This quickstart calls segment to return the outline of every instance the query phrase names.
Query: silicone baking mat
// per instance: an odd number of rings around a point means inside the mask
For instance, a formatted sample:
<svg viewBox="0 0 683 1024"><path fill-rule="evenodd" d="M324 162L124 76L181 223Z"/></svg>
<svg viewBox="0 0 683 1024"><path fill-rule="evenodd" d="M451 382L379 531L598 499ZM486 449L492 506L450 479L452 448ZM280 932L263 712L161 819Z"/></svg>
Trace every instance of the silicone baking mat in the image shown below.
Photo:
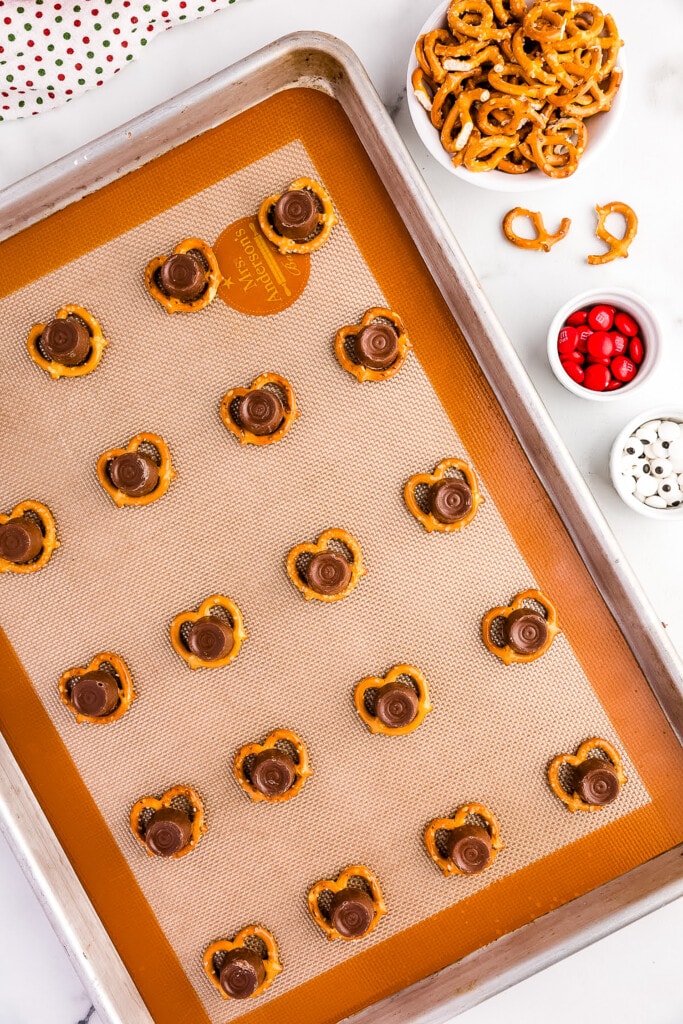
<svg viewBox="0 0 683 1024"><path fill-rule="evenodd" d="M1 503L5 511L28 496L46 502L55 514L61 545L47 568L31 577L2 577L2 623L24 671L7 647L3 669L2 728L156 1021L333 1022L669 848L683 837L681 752L636 665L338 105L316 92L299 90L280 95L44 221L0 247L4 297L0 302L0 352L12 386L2 391ZM245 222L262 200L304 173L324 181L341 217L328 245L310 259L275 267ZM226 280L221 297L201 313L170 317L148 296L141 276L144 264L189 235L215 243ZM328 942L307 915L306 890L351 863L366 863L380 876L389 912L372 935L358 943ZM65 302L79 302L97 315L110 342L98 371L83 379L53 382L28 360L23 342L32 322L49 318ZM201 955L208 943L253 922L269 927L278 941L285 970L264 996L247 1003L221 1001L202 971ZM128 830L128 810L142 794L158 794L175 783L193 784L205 799L209 830L196 851L176 863L146 857ZM347 528L360 542L369 571L350 598L333 606L305 602L285 575L288 549L332 526ZM547 763L594 734L610 740L622 751L629 781L616 803L597 814L569 814L546 785ZM297 798L281 806L251 803L230 775L235 749L283 726L306 741L315 773ZM480 642L480 618L489 608L537 585L557 604L562 632L545 658L526 666L503 666ZM406 478L454 455L473 462L487 501L461 534L427 535L401 498ZM469 801L485 802L499 818L506 846L491 869L476 877L444 879L422 847L424 826ZM167 440L178 475L164 499L142 509L116 509L93 470L100 453L141 431L153 431ZM262 448L241 447L220 423L219 403L227 388L247 385L264 370L284 374L294 386L302 415L283 442ZM359 385L333 356L334 331L379 304L401 313L416 351L393 381ZM383 674L399 661L417 664L429 680L434 711L410 737L370 736L354 710L351 693L360 677ZM218 591L239 603L249 636L236 662L221 670L191 672L169 646L172 617ZM56 684L62 671L112 649L131 665L139 698L122 721L102 728L77 723L59 701Z"/></svg>

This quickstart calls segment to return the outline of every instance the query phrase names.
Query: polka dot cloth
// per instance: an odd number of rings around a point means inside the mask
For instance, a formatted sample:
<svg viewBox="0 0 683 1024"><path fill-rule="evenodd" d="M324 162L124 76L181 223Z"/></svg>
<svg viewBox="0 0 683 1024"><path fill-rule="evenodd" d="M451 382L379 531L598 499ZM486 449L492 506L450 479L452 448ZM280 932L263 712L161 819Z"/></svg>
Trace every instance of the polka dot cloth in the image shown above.
<svg viewBox="0 0 683 1024"><path fill-rule="evenodd" d="M61 105L85 90L101 85L142 53L151 40L166 29L206 15L236 1L230 0L111 0L81 0L80 4L64 0L0 0L0 121L22 117Z"/></svg>

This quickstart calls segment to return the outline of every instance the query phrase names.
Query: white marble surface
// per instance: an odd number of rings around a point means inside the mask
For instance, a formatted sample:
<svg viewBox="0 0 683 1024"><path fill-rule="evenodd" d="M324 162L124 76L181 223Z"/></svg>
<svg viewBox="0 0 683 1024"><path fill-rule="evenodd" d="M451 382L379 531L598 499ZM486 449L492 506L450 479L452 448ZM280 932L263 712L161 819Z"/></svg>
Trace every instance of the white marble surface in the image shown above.
<svg viewBox="0 0 683 1024"><path fill-rule="evenodd" d="M575 459L679 653L683 654L683 551L680 523L652 522L627 509L611 489L606 459L612 439L629 418L658 403L683 407L683 263L679 238L681 231L680 170L683 153L683 73L680 60L683 14L681 0L658 0L656 18L637 0L615 0L609 5L628 44L629 94L625 118L609 151L564 186L521 197L486 192L456 180L432 161L421 147L408 118L403 87L407 59L414 36L436 0L241 0L232 8L158 38L142 58L107 85L51 114L0 127L0 187L7 185L276 38L299 28L327 31L347 41L360 56L391 113ZM683 901L676 902L463 1015L463 1024L492 1024L501 1020L569 1024L584 1015L622 1024L676 1024L683 1019L683 986L679 983ZM665 327L665 354L661 370L638 392L605 407L566 393L552 376L544 353L546 329L554 311L570 294L605 283L638 289L657 309ZM0 839L0 1024L56 1024L99 1023L90 1002L4 841ZM584 256L593 250L594 204L614 199L628 201L640 215L640 230L629 259L598 268L587 266ZM550 255L518 252L503 240L498 227L503 213L517 203L542 210L551 224L566 214L573 218L572 234Z"/></svg>

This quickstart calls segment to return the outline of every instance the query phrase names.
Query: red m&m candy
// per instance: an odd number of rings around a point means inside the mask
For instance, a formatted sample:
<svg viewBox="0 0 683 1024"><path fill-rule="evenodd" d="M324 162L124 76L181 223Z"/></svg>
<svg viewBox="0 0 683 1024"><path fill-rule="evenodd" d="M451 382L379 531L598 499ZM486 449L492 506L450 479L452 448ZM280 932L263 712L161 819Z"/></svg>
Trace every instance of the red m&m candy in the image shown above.
<svg viewBox="0 0 683 1024"><path fill-rule="evenodd" d="M577 383L582 385L585 376L583 368L576 362L567 360L568 361L562 361L563 368L569 377Z"/></svg>
<svg viewBox="0 0 683 1024"><path fill-rule="evenodd" d="M587 352L587 342L594 332L588 327L579 327L578 332L577 347L580 352Z"/></svg>
<svg viewBox="0 0 683 1024"><path fill-rule="evenodd" d="M558 337L558 351L561 353L570 353L576 348L578 337L578 332L575 326L564 326L560 331Z"/></svg>
<svg viewBox="0 0 683 1024"><path fill-rule="evenodd" d="M599 391L603 391L607 389L611 379L610 371L609 367L600 363L589 364L585 371L583 385L590 390Z"/></svg>
<svg viewBox="0 0 683 1024"><path fill-rule="evenodd" d="M629 344L629 340L628 337L618 332L611 332L611 337L613 341L613 351L614 355L620 355L625 354Z"/></svg>
<svg viewBox="0 0 683 1024"><path fill-rule="evenodd" d="M588 310L577 310L567 318L567 324L576 327L586 324L588 317Z"/></svg>
<svg viewBox="0 0 683 1024"><path fill-rule="evenodd" d="M613 358L610 364L611 373L614 378L624 383L631 381L635 376L637 372L637 367L633 361L622 355Z"/></svg>
<svg viewBox="0 0 683 1024"><path fill-rule="evenodd" d="M644 357L644 347L640 338L636 336L633 336L630 342L629 349L629 355L631 359L636 365L640 365Z"/></svg>
<svg viewBox="0 0 683 1024"><path fill-rule="evenodd" d="M616 314L614 322L619 331L628 336L635 336L638 332L639 328L637 323L631 316L624 312L620 312Z"/></svg>
<svg viewBox="0 0 683 1024"><path fill-rule="evenodd" d="M614 353L614 344L612 336L604 330L600 330L594 332L587 341L587 349L588 357L591 362L608 362Z"/></svg>
<svg viewBox="0 0 683 1024"><path fill-rule="evenodd" d="M609 331L614 323L614 317L616 311L614 307L607 305L598 304L591 309L588 314L588 325L595 331Z"/></svg>

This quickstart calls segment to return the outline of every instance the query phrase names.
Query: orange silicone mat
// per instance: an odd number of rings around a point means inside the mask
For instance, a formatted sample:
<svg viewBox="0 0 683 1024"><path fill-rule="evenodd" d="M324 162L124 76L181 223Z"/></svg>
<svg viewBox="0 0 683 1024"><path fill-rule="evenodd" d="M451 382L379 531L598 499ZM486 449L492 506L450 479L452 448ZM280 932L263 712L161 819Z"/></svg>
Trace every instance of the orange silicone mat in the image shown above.
<svg viewBox="0 0 683 1024"><path fill-rule="evenodd" d="M0 581L9 599L2 620L35 685L34 691L9 653L3 669L3 729L156 1020L228 1020L244 1014L267 1020L332 1021L397 989L680 841L682 822L673 798L681 784L681 753L594 586L535 477L339 106L319 93L299 90L278 96L3 244L3 354L25 384L12 415L13 490L1 497L11 507L26 485L56 509L63 545L43 577ZM168 318L143 291L139 267L187 234L211 240L302 171L317 174L333 196L342 221L327 248L313 258L303 296L278 316L248 317L218 301L200 315ZM16 339L21 327L45 316L76 288L101 315L113 343L97 373L81 382L49 382L29 363ZM77 726L55 699L55 673L94 654L94 627L106 646L132 651L139 700L107 745L105 730ZM136 797L177 781L197 782L208 803L210 831L197 852L176 865L148 861L125 832L125 812ZM147 510L115 510L82 466L139 429L155 429L168 438L180 475L167 497ZM233 749L281 725L297 728L309 742L315 775L299 798L286 808L253 808L229 780ZM280 943L286 970L266 998L252 1004L223 1004L200 973L202 945L255 920L273 929ZM360 538L371 570L355 595L338 607L308 606L292 588L282 569L287 548L331 525L345 525ZM305 915L305 890L312 882L358 860L376 868L391 912L369 940L358 944L327 943ZM450 454L470 458L485 488L487 504L461 537L427 537L399 500L404 479ZM507 845L493 869L476 879L442 879L421 848L420 834L429 817L446 815L467 799L483 799L497 809ZM623 751L630 781L616 805L599 815L569 815L544 786L546 760L595 733L611 738ZM287 371L300 399L303 415L283 444L259 451L243 449L221 427L216 408L222 391L267 369ZM239 601L251 634L237 663L222 672L192 675L169 649L166 630L171 616L220 588ZM506 669L484 650L476 632L481 613L535 582L557 602L563 633L543 662ZM361 386L342 372L330 352L334 328L383 301L402 312L416 352L395 382ZM354 682L406 659L422 665L431 681L435 712L412 738L368 737L349 703ZM235 306L283 290L266 270ZM241 267L222 265L230 289L239 286ZM230 685L244 687L246 702L221 696ZM116 886L99 870L103 857L116 867Z"/></svg>

